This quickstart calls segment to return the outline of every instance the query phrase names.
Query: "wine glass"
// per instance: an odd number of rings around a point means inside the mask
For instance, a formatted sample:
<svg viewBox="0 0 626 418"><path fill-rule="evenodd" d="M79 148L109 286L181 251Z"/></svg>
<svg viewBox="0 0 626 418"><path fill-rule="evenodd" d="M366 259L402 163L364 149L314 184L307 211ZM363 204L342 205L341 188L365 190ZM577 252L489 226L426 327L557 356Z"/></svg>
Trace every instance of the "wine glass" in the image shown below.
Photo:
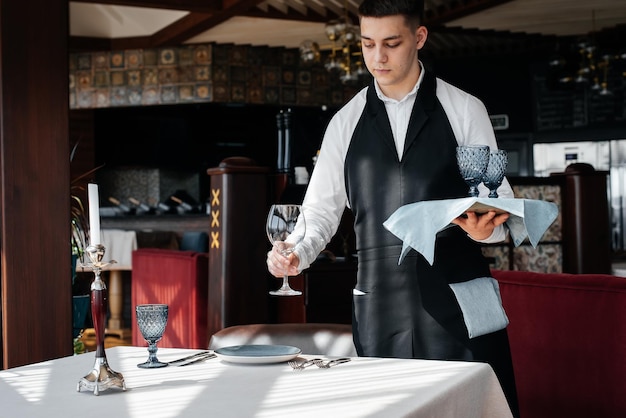
<svg viewBox="0 0 626 418"><path fill-rule="evenodd" d="M469 196L478 197L479 193L477 186L483 181L483 176L489 163L490 149L487 145L464 145L462 146L458 146L456 150L457 161L460 173L464 180L469 185Z"/></svg>
<svg viewBox="0 0 626 418"><path fill-rule="evenodd" d="M283 256L288 257L293 251L298 243L303 239L305 232L305 221L301 206L293 204L274 204L270 209L267 220L266 228L267 236L272 245L278 248L280 252ZM278 290L268 292L272 295L285 296L301 295L302 292L292 289L289 284L287 271L284 273L282 287Z"/></svg>
<svg viewBox="0 0 626 418"><path fill-rule="evenodd" d="M162 304L145 304L136 306L136 312L138 327L143 337L148 343L148 348L149 356L147 361L136 366L142 368L158 368L167 366L168 364L159 361L156 356L157 348L157 343L162 337L167 323L168 315L168 305Z"/></svg>
<svg viewBox="0 0 626 418"><path fill-rule="evenodd" d="M490 153L489 162L483 178L483 183L489 188L490 192L488 196L490 198L498 198L497 188L501 185L505 175L508 161L506 150L495 150Z"/></svg>

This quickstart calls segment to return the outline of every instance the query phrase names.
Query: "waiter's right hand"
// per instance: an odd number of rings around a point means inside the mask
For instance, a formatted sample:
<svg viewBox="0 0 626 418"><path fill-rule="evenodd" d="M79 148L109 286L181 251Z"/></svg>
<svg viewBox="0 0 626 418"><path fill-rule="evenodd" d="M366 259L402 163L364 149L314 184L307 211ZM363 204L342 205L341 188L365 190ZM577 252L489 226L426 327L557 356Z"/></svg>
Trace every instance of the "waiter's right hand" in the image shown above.
<svg viewBox="0 0 626 418"><path fill-rule="evenodd" d="M299 259L295 253L292 253L287 257L281 254L277 246L273 246L271 251L267 252L267 262L268 270L274 277L282 278L286 274L290 276L294 276L299 274L297 267L299 264Z"/></svg>

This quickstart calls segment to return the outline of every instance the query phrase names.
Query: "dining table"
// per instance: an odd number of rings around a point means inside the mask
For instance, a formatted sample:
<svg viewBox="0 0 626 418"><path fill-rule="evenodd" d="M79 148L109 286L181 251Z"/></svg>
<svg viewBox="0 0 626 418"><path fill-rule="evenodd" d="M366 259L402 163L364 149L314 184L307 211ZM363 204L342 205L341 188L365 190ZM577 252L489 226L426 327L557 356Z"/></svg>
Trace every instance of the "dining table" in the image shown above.
<svg viewBox="0 0 626 418"><path fill-rule="evenodd" d="M85 389L78 390L77 382L93 368L94 352L50 360L0 371L0 417L68 417L72 416L132 418L147 417L313 417L412 417L507 418L512 416L499 383L491 367L486 363L428 360L358 357L326 369L313 366L299 371L293 369L285 360L257 362L248 358L243 362L220 356L183 366L169 365L163 368L147 369L138 368L137 364L144 362L148 355L146 347L118 346L105 350L110 368L123 375L126 388L112 387L95 394ZM159 361L168 362L200 351L178 348L161 348L156 353ZM312 355L298 353L294 360L311 359Z"/></svg>

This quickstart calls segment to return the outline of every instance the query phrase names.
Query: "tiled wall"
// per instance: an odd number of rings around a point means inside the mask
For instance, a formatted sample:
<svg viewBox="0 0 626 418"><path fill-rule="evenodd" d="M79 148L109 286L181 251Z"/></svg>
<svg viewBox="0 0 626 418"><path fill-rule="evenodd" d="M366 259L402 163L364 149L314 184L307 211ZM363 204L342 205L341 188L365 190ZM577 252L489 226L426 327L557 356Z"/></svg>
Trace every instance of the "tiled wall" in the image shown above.
<svg viewBox="0 0 626 418"><path fill-rule="evenodd" d="M70 108L74 109L204 102L223 102L290 105L341 105L359 88L367 82L367 76L354 86L345 86L340 82L337 74L328 72L321 64L308 65L300 62L297 49L244 46L220 44L196 44L187 46L151 49L78 53L70 54Z"/></svg>
<svg viewBox="0 0 626 418"><path fill-rule="evenodd" d="M501 270L511 270L530 271L548 273L561 273L563 269L562 230L562 197L561 188L556 185L514 185L513 189L515 197L553 202L558 206L559 210L557 218L550 226L535 249L527 240L518 247L513 246L508 236L505 243L483 247L483 254L495 261L492 267Z"/></svg>

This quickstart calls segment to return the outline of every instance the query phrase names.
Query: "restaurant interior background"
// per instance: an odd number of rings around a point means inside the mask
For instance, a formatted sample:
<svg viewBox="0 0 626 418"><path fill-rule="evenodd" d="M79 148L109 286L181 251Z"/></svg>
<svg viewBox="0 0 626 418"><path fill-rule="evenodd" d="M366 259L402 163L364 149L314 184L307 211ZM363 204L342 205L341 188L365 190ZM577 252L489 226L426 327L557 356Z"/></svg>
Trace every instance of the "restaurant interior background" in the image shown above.
<svg viewBox="0 0 626 418"><path fill-rule="evenodd" d="M115 190L110 177L130 167L158 168L163 176L194 177L196 181L181 186L195 204L206 202L209 191L206 169L217 166L223 158L234 155L252 157L258 165L276 169L277 139L276 114L291 111L292 166L304 166L310 173L328 118L370 78L360 72L357 44L331 42L325 35L325 23L334 19L355 20L357 1L275 1L235 2L242 7L214 11L210 5L172 5L163 0L161 9L128 6L143 6L145 2L70 2L70 27L74 48L70 55L70 106L77 121L91 120L91 124L73 124L73 137L94 138L93 164L105 166L97 173L106 193L124 201L130 196L142 192ZM442 0L426 1L426 22L431 32L426 46L419 57L442 78L482 98L492 118L500 146L510 152L509 176L549 176L573 162L591 163L595 169L609 172L607 187L610 211L611 247L617 256L625 249L623 196L625 192L621 143L626 137L625 50L624 40L626 7L618 1L608 0L583 5L580 1L553 0L479 1L464 5ZM334 45L351 47L352 78L343 81L347 69L328 71L325 66ZM173 23L151 36L166 36L168 29L181 32L160 46L154 46L150 37L130 32L129 26L147 27L148 20ZM307 39L320 45L321 57L313 63L299 56ZM182 21L212 11L213 17L182 30ZM149 196L152 206L175 192L175 184L157 196ZM282 26L279 34L272 28Z"/></svg>
<svg viewBox="0 0 626 418"><path fill-rule="evenodd" d="M106 185L113 172L140 169L179 179L192 199L203 205L209 197L207 169L218 166L228 156L250 156L258 165L276 169L277 137L276 114L292 110L293 166L305 166L310 170L326 124L334 111L368 79L366 75L343 84L339 74L325 70L324 61L331 52L325 30L326 23L346 15L354 21L358 0L235 0L228 2L189 0L182 2L163 0L81 0L69 2L69 137L70 146L79 143L75 159L70 166L70 179L102 164L95 177L103 185L102 205L108 204L107 197L129 198ZM426 23L430 29L429 40L420 56L437 75L481 98L492 116L500 146L510 152L509 176L523 179L562 171L572 161L591 163L596 169L608 171L611 215L607 230L614 259L620 259L624 251L624 162L623 142L626 138L625 50L626 28L626 4L621 0L599 0L592 3L575 0L476 0L462 3L453 0L426 0ZM577 76L584 76L589 49L581 49L581 41L594 44L594 62L599 89L595 90L595 76L586 83L576 83ZM310 64L300 60L300 44L309 38L320 44L321 60ZM13 350L5 364L21 363L23 358L43 358ZM18 321L10 319L12 326L4 329L15 339L20 338ZM3 308L5 319L19 317L23 312ZM176 184L157 197L163 201L178 190ZM20 270L10 257L3 258L12 273ZM604 53L611 52L610 65L606 65ZM4 300L13 294L5 289ZM45 20L31 19L44 26Z"/></svg>

